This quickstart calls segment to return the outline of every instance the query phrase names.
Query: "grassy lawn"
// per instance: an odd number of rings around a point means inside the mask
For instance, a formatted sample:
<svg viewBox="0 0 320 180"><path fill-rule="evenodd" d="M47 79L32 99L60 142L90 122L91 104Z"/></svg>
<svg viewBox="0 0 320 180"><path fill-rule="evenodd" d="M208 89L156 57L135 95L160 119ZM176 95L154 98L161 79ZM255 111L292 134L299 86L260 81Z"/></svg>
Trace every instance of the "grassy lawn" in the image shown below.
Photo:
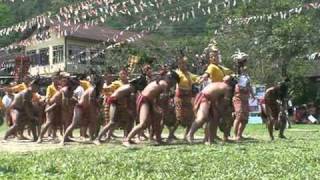
<svg viewBox="0 0 320 180"><path fill-rule="evenodd" d="M283 140L277 139L272 142L268 140L267 132L264 126L260 125L251 125L247 128L246 133L250 138L240 143L230 143L224 144L221 142L210 146L206 146L201 144L191 145L181 143L173 145L160 146L142 145L138 145L133 148L126 148L119 145L119 142L99 146L89 145L70 145L62 149L35 151L25 153L12 153L2 152L0 158L0 179L276 179L320 179L320 126L300 125L293 126L293 129L286 131L287 140Z"/></svg>

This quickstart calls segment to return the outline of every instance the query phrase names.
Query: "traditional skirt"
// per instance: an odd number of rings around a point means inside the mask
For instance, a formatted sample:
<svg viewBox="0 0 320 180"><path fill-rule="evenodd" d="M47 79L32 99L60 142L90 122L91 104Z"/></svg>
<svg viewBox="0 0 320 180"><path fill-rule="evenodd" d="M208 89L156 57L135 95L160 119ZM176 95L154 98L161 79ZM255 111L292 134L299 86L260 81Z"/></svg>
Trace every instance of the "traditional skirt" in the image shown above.
<svg viewBox="0 0 320 180"><path fill-rule="evenodd" d="M128 99L130 97L118 99L115 97L109 97L106 104L105 105L105 124L106 124L111 120L109 114L111 104L116 106L116 112L115 112L113 121L115 121L121 128L125 128L130 121L132 121L132 117L130 113L129 114Z"/></svg>
<svg viewBox="0 0 320 180"><path fill-rule="evenodd" d="M175 105L176 118L181 125L185 126L189 126L191 125L193 121L195 116L194 115L192 103L192 92L190 91L186 91L177 89L175 97L174 99Z"/></svg>
<svg viewBox="0 0 320 180"><path fill-rule="evenodd" d="M232 115L233 109L233 107L232 106L228 106L227 108L223 110L223 114L221 114L221 117L219 123L219 129L223 132L227 131L226 130L230 131L232 126L233 126L234 118Z"/></svg>
<svg viewBox="0 0 320 180"><path fill-rule="evenodd" d="M176 125L177 122L176 117L175 109L174 100L167 95L162 95L164 96L160 96L160 98L158 102L158 104L161 110L163 124L169 127Z"/></svg>
<svg viewBox="0 0 320 180"><path fill-rule="evenodd" d="M247 98L243 98L236 96L234 96L233 99L233 105L236 118L245 123L249 122L248 121L249 115L249 103Z"/></svg>
<svg viewBox="0 0 320 180"><path fill-rule="evenodd" d="M110 120L109 116L109 112L110 106L108 103L105 103L104 106L104 120L103 124L104 126L107 125Z"/></svg>

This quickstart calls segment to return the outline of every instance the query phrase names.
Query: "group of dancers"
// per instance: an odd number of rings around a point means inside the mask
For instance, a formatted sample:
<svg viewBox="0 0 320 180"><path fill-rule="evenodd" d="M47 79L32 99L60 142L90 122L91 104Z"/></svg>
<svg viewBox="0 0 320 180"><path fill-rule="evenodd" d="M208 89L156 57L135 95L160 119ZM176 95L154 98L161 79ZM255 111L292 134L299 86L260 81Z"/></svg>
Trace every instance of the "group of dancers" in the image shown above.
<svg viewBox="0 0 320 180"><path fill-rule="evenodd" d="M121 128L124 132L123 145L130 145L136 143L135 138L147 138L159 144L163 143L162 133L165 126L169 129L168 142L176 139L175 132L180 125L185 127L184 139L190 143L194 143L194 135L200 127L204 127L204 144L212 144L217 137L218 128L223 132L223 141L231 141L231 129L234 128L233 140L239 141L243 139L243 132L248 122L249 112L249 97L255 98L250 83L250 78L247 72L246 66L248 55L239 51L232 57L236 66L235 72L220 64L220 52L216 44L209 44L202 55L207 61L206 71L201 75L195 75L188 70L188 57L182 54L176 57L175 65L162 66L155 72L149 64L142 66L142 73L131 80L126 69L121 69L119 73L119 79L114 81L111 72L106 72L103 76L93 73L86 79L77 78L65 73L60 73L52 77L52 84L48 86L46 96L41 97L38 93L41 82L38 78L25 77L23 83L14 86L1 88L13 100L5 106L5 119L9 127L4 136L4 142L13 137L24 139L24 131L28 131L32 136L33 140L39 143L43 142L44 137L56 138L59 131L62 137L61 145L73 140L73 129L80 128L80 137L88 138L96 144L100 144L105 140L113 138L115 129ZM288 79L267 89L261 105L262 117L267 125L270 137L273 141L273 129L280 130L279 137L285 138L283 133L286 125L285 107L288 88ZM148 131L149 137L144 134Z"/></svg>

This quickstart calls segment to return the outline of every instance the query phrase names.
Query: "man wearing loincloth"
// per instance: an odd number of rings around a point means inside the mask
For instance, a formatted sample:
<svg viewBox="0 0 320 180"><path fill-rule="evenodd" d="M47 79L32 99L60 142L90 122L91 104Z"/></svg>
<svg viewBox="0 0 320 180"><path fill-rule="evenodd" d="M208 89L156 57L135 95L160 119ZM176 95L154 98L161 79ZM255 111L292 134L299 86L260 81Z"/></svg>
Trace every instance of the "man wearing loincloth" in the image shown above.
<svg viewBox="0 0 320 180"><path fill-rule="evenodd" d="M57 128L61 128L65 130L67 126L71 123L73 114L73 109L77 101L73 96L73 93L76 87L79 85L77 80L74 79L69 77L66 77L62 79L61 83L62 87L51 99L47 101L47 106L45 111L47 115L47 121L43 127L40 134L38 139L38 143L41 143L44 135L47 131L49 127Z"/></svg>
<svg viewBox="0 0 320 180"><path fill-rule="evenodd" d="M69 135L72 133L73 129L80 125L80 129L81 128L89 129L89 132L90 140L94 140L96 132L98 128L99 124L98 122L99 118L99 109L100 95L103 85L103 81L100 77L96 76L92 77L92 79L94 86L89 87L84 93L81 97L79 102L76 105L73 112L73 116L71 124L68 126L62 140L61 144L64 145L64 144L68 139Z"/></svg>
<svg viewBox="0 0 320 180"><path fill-rule="evenodd" d="M276 130L280 130L279 133L279 138L285 138L284 133L285 128L286 126L286 122L287 120L285 112L287 105L287 101L288 87L289 79L286 79L284 82L278 83L278 85L271 87L267 89L264 98L264 104L262 105L261 112L261 116L267 124L268 131L270 136L271 140L274 140L273 132L273 128Z"/></svg>
<svg viewBox="0 0 320 180"><path fill-rule="evenodd" d="M36 127L37 118L33 112L34 112L33 108L32 101L33 94L37 92L39 88L39 83L40 83L39 79L36 79L32 81L31 82L26 89L16 95L14 99L9 108L10 115L12 119L13 125L9 128L5 134L4 139L5 141L11 135L17 132L18 131L22 131L26 125L29 125L32 131L33 139L35 142L37 138Z"/></svg>
<svg viewBox="0 0 320 180"><path fill-rule="evenodd" d="M132 128L134 123L132 115L129 110L128 107L128 100L130 100L131 93L135 93L144 89L147 84L146 76L142 75L130 81L129 84L124 85L119 88L108 98L107 102L110 108L109 111L109 116L110 120L109 121L102 130L99 134L95 143L100 145L102 136L108 132L112 132L117 126L121 126L124 127L124 137L125 135L125 138Z"/></svg>
<svg viewBox="0 0 320 180"><path fill-rule="evenodd" d="M133 128L124 142L124 145L129 145L134 142L132 140L133 137L138 134L145 129L150 125L152 125L152 128L156 136L156 140L158 143L162 143L161 136L161 127L160 122L161 118L160 113L155 110L155 104L154 106L155 99L157 99L161 93L167 91L177 83L179 83L179 77L173 70L167 73L164 79L154 81L147 85L143 90L137 97L137 111L139 118L139 124Z"/></svg>
<svg viewBox="0 0 320 180"><path fill-rule="evenodd" d="M222 82L215 82L208 85L199 93L195 99L194 104L194 110L196 115L196 119L193 123L187 136L187 140L192 143L194 138L194 134L206 121L208 125L206 132L205 143L210 144L212 143L217 132L218 125L219 123L219 119L224 111L225 107L230 105L233 92L236 82L234 78L230 76L225 76Z"/></svg>

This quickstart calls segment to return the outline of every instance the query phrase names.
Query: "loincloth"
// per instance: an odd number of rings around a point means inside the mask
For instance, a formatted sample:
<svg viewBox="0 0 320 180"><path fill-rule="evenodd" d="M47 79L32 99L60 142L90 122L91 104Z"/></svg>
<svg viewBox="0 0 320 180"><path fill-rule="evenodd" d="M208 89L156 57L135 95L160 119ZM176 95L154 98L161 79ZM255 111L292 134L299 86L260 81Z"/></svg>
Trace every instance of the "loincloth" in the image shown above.
<svg viewBox="0 0 320 180"><path fill-rule="evenodd" d="M209 96L210 95L208 95L204 93L200 92L196 97L194 101L194 104L193 109L195 114L199 109L201 104L201 103L206 102L208 102L210 105L209 112L209 116L212 118L221 116L219 114L219 109L217 107L216 103L211 100Z"/></svg>
<svg viewBox="0 0 320 180"><path fill-rule="evenodd" d="M153 109L153 104L152 99L151 101L148 97L141 95L143 94L139 94L136 100L136 107L137 113L139 116L141 107L144 103L147 103L150 107L148 108Z"/></svg>
<svg viewBox="0 0 320 180"><path fill-rule="evenodd" d="M114 116L114 121L117 123L118 127L125 129L128 123L129 123L134 120L133 119L133 118L130 113L127 107L122 105L118 105Z"/></svg>
<svg viewBox="0 0 320 180"><path fill-rule="evenodd" d="M207 94L200 92L196 97L194 101L193 109L195 113L196 112L197 112L200 107L201 103L204 102L210 102L209 96Z"/></svg>
<svg viewBox="0 0 320 180"><path fill-rule="evenodd" d="M109 97L107 103L106 103L104 108L105 118L105 124L106 124L110 121L111 121L109 113L110 109L110 105L112 104L116 106L116 110L114 115L114 119L112 121L116 122L121 128L125 128L130 121L132 121L133 118L130 112L131 112L130 109L132 109L128 106L129 102L128 103L129 99L123 98L122 98L120 102L117 98L113 97Z"/></svg>
<svg viewBox="0 0 320 180"><path fill-rule="evenodd" d="M112 96L111 96L107 98L107 100L106 104L110 105L113 104L117 104L118 103L118 99L116 97Z"/></svg>

